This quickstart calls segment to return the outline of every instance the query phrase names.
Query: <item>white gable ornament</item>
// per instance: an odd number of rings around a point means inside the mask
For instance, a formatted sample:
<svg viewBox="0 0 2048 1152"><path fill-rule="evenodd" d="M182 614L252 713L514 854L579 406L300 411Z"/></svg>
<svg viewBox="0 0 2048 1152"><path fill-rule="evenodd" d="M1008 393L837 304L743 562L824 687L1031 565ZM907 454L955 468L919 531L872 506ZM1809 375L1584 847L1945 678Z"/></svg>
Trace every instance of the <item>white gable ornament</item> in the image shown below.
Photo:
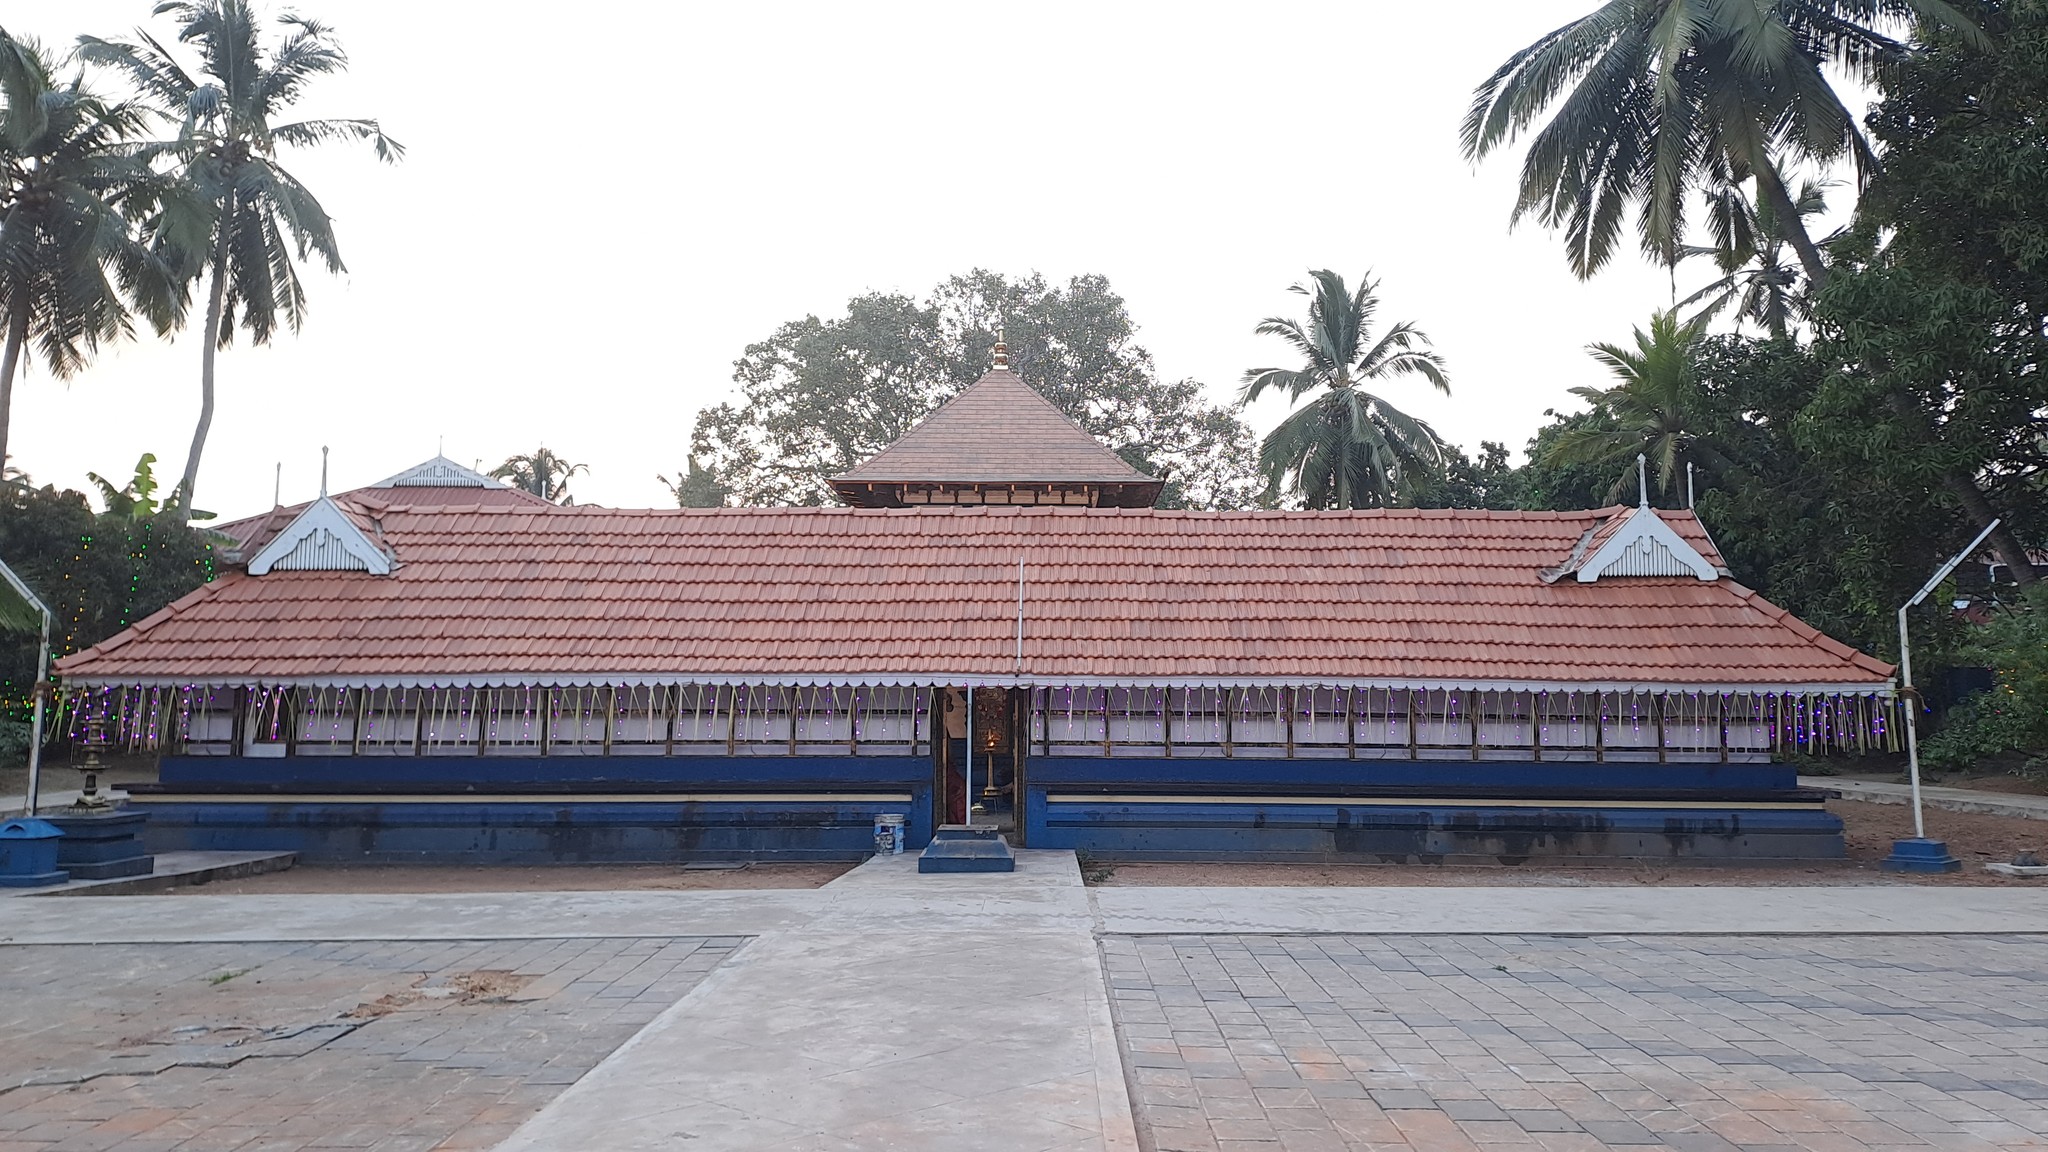
<svg viewBox="0 0 2048 1152"><path fill-rule="evenodd" d="M369 486L380 489L411 487L461 487L490 488L503 487L500 481L463 466L441 455Z"/></svg>
<svg viewBox="0 0 2048 1152"><path fill-rule="evenodd" d="M1595 582L1605 576L1693 576L1702 581L1714 581L1720 572L1646 504L1634 510L1609 539L1577 567L1576 580L1583 583Z"/></svg>
<svg viewBox="0 0 2048 1152"><path fill-rule="evenodd" d="M362 571L377 575L388 575L394 568L392 557L376 544L323 493L250 560L246 570L254 577L274 571Z"/></svg>

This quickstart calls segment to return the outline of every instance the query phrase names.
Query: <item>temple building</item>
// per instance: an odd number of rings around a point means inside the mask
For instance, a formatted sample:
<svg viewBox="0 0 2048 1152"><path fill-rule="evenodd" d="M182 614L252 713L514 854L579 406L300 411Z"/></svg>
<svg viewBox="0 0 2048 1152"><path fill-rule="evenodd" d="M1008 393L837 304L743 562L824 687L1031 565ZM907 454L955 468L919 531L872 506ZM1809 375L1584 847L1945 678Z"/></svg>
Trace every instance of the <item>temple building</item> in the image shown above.
<svg viewBox="0 0 2048 1152"><path fill-rule="evenodd" d="M878 815L905 815L913 847L975 808L1024 847L1081 848L1104 857L1519 861L1533 857L1810 858L1842 855L1841 824L1795 778L1791 755L1894 747L1893 668L1824 636L1737 582L1694 515L1640 505L1571 512L1466 511L1204 512L1154 509L1162 485L1089 437L999 360L996 368L872 459L830 482L847 507L629 510L548 505L439 458L390 480L227 526L241 547L228 573L128 630L61 663L71 734L162 754L159 783L132 789L155 848L293 848L314 859L681 860L712 858L857 858Z"/></svg>

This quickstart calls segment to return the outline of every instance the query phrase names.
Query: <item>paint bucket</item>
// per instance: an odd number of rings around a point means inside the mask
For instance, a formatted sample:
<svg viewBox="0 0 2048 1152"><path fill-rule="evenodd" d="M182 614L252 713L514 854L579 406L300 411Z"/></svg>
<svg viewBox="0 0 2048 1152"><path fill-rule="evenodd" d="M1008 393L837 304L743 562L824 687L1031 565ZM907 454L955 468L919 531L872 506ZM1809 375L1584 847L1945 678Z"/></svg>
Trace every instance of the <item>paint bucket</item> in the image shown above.
<svg viewBox="0 0 2048 1152"><path fill-rule="evenodd" d="M876 854L900 854L904 851L907 828L907 817L900 814L885 814L876 816L874 828Z"/></svg>

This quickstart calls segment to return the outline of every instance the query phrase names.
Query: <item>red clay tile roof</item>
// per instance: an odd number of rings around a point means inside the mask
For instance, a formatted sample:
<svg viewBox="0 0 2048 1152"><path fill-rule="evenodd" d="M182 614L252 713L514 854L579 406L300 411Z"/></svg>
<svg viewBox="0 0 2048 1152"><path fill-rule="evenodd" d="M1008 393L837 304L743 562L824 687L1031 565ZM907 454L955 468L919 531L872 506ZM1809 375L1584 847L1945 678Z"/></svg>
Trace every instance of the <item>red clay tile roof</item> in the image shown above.
<svg viewBox="0 0 2048 1152"><path fill-rule="evenodd" d="M1059 482L1141 483L1153 480L1107 448L1007 368L995 368L929 415L893 444L834 481L881 482L956 481L981 482Z"/></svg>
<svg viewBox="0 0 2048 1152"><path fill-rule="evenodd" d="M232 573L58 668L80 681L399 680L429 683L712 678L930 680L1014 673L1018 558L1026 561L1024 674L1035 681L1136 680L1884 688L1891 667L1825 637L1731 580L1645 577L1545 584L1538 574L1562 561L1587 529L1623 509L1561 513L1389 510L1336 513L1239 513L1031 508L909 509L429 509L394 505L376 517L401 566L393 573ZM1678 532L1718 564L1712 544L1689 513L1663 513Z"/></svg>
<svg viewBox="0 0 2048 1152"><path fill-rule="evenodd" d="M550 502L522 489L500 486L488 488L407 486L395 488L364 487L339 494L337 500L379 507L403 505L422 507L494 506L534 507L554 507ZM276 508L257 515L217 525L201 525L212 531L228 534L237 541L244 557L251 556L309 506L310 501Z"/></svg>

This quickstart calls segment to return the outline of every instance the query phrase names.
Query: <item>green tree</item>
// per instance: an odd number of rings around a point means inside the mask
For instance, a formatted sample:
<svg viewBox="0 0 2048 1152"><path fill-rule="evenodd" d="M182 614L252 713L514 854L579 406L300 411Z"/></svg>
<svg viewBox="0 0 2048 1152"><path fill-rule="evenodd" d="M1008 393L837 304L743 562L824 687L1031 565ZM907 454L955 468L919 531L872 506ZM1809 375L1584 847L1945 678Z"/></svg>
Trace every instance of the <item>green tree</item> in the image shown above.
<svg viewBox="0 0 2048 1152"><path fill-rule="evenodd" d="M1999 613L1981 635L1972 638L1967 654L1992 668L1993 687L1951 709L1940 730L1923 746L1923 761L1937 770L1979 771L1996 766L2037 779L2048 774L2048 587L2037 586L2032 593Z"/></svg>
<svg viewBox="0 0 2048 1152"><path fill-rule="evenodd" d="M1956 33L1930 32L1924 51L1885 78L1869 123L1886 154L1886 168L1870 185L1849 236L1838 244L1841 268L1816 300L1816 326L1828 358L1853 367L1829 377L1806 415L1810 448L1847 467L1891 478L1894 488L1929 492L1928 517L1953 508L1978 530L2002 518L1989 543L2022 584L2035 580L2024 542L2048 539L2048 512L2040 498L2048 433L2048 179L2048 8L2042 0L1997 0L1972 9L1997 47L1987 54Z"/></svg>
<svg viewBox="0 0 2048 1152"><path fill-rule="evenodd" d="M1826 283L1827 263L1801 220L1786 180L1787 167L1799 163L1826 165L1850 155L1861 173L1876 168L1876 153L1823 71L1832 65L1865 82L1889 76L1909 56L1907 46L1877 30L1887 22L1918 21L1952 28L1980 45L1984 39L1969 20L1943 0L1609 0L1591 14L1553 31L1510 57L1476 91L1460 130L1465 156L1476 161L1527 131L1554 104L1557 111L1530 142L1513 219L1532 214L1544 227L1563 228L1574 273L1589 278L1609 260L1631 209L1644 253L1668 267L1682 255L1689 195L1708 186L1756 182L1756 201L1769 206L1814 286Z"/></svg>
<svg viewBox="0 0 2048 1152"><path fill-rule="evenodd" d="M167 512L145 513L134 507L95 513L85 496L75 491L24 485L0 490L0 554L45 602L55 617L52 658L69 655L104 640L214 578L217 566L213 538ZM0 718L25 719L34 676L37 637L0 638Z"/></svg>
<svg viewBox="0 0 2048 1152"><path fill-rule="evenodd" d="M331 220L313 193L280 163L278 150L348 139L371 141L378 158L394 163L404 151L371 119L310 119L279 123L315 78L346 69L346 57L326 25L290 12L278 18L282 38L267 47L250 0L162 0L153 13L174 18L178 40L196 50L198 68L190 71L147 31L137 31L138 43L80 37L83 58L118 69L149 100L180 125L179 135L156 150L176 164L183 189L148 220L149 243L189 281L208 279L202 345L200 414L178 491L177 515L188 515L215 406L215 354L230 345L238 325L257 346L269 342L281 323L298 332L308 303L297 265L316 257L332 273L345 272Z"/></svg>
<svg viewBox="0 0 2048 1152"><path fill-rule="evenodd" d="M1442 357L1428 347L1430 341L1412 322L1397 322L1375 340L1371 328L1379 305L1378 282L1368 276L1354 293L1335 272L1312 271L1313 287L1299 283L1290 289L1310 297L1307 325L1287 317L1269 317L1255 328L1256 334L1279 336L1302 358L1301 368L1256 368L1246 372L1239 396L1241 405L1254 402L1269 389L1285 392L1293 404L1314 396L1267 435L1261 446L1260 461L1269 496L1285 490L1309 508L1358 508L1395 504L1442 470L1445 454L1442 440L1428 424L1405 414L1363 386L1404 376L1419 376L1447 395L1450 391Z"/></svg>
<svg viewBox="0 0 2048 1152"><path fill-rule="evenodd" d="M1482 440L1476 460L1454 445L1444 445L1444 465L1440 472L1428 477L1414 489L1410 503L1417 508L1442 508L1511 510L1520 507L1524 494L1524 472L1509 463L1506 445Z"/></svg>
<svg viewBox="0 0 2048 1152"><path fill-rule="evenodd" d="M493 477L510 481L516 487L550 501L564 505L574 503L568 489L568 482L577 474L588 474L588 465L569 462L543 446L531 453L512 455L489 473Z"/></svg>
<svg viewBox="0 0 2048 1152"><path fill-rule="evenodd" d="M1139 344L1124 302L1101 276L1080 276L1056 286L1037 274L1017 279L977 269L948 279L922 300L899 294L871 294L851 299L844 317L793 320L745 351L734 367L740 398L701 410L693 430L691 454L734 503L745 505L820 504L832 499L825 481L875 454L989 368L998 332L1005 337L1012 369L1076 422L1140 469L1166 479L1161 507L1240 507L1255 502L1259 488L1248 430L1230 410L1208 403L1198 382L1159 380L1150 354Z"/></svg>
<svg viewBox="0 0 2048 1152"><path fill-rule="evenodd" d="M1897 475L1860 466L1855 461L1815 448L1816 399L1843 368L1827 351L1785 340L1758 340L1725 336L1706 339L1694 350L1694 429L1712 441L1728 462L1712 483L1702 483L1696 508L1738 579L1813 625L1864 650L1896 657L1895 610L1939 563L1968 540L1958 523L1930 516L1926 487L1899 484ZM1949 639L1945 622L1915 625L1922 665L1932 671Z"/></svg>
<svg viewBox="0 0 2048 1152"><path fill-rule="evenodd" d="M1687 463L1700 464L1717 473L1727 467L1727 460L1699 428L1699 385L1692 361L1703 337L1706 316L1683 323L1671 309L1654 313L1648 330L1636 329L1634 349L1610 343L1594 343L1588 350L1619 382L1609 387L1580 386L1570 389L1608 419L1563 430L1546 446L1550 461L1563 465L1584 464L1606 469L1613 477L1606 496L1610 502L1620 499L1636 479L1636 455L1647 455L1659 498L1671 506L1683 505Z"/></svg>
<svg viewBox="0 0 2048 1152"><path fill-rule="evenodd" d="M869 294L850 299L845 317L822 319L813 315L781 325L767 338L746 348L733 368L741 399L704 408L696 417L690 454L744 505L812 505L830 502L825 479L847 470L892 442L965 383L947 370L937 308L898 294Z"/></svg>
<svg viewBox="0 0 2048 1152"><path fill-rule="evenodd" d="M1787 236L1770 206L1753 206L1741 186L1727 185L1708 191L1709 219L1716 240L1712 246L1683 246L1682 257L1708 257L1723 275L1678 303L1680 307L1700 305L1695 317L1710 320L1732 309L1737 331L1746 320L1775 338L1789 338L1795 325L1811 320L1811 289L1796 261L1786 259ZM1802 221L1825 213L1825 183L1807 181L1794 203Z"/></svg>
<svg viewBox="0 0 2048 1152"><path fill-rule="evenodd" d="M87 476L100 496L105 515L124 521L146 521L174 509L178 502L175 491L168 500L158 501L155 494L159 486L153 470L158 458L152 453L144 453L137 461L131 479L119 488L96 472L88 472ZM193 510L188 517L193 520L213 519L215 513Z"/></svg>
<svg viewBox="0 0 2048 1152"><path fill-rule="evenodd" d="M143 111L134 104L107 102L84 88L82 78L57 84L45 52L34 41L12 38L0 29L0 342L0 461L5 459L9 439L12 389L26 353L36 355L51 374L61 379L72 377L102 344L126 335L130 325L119 284L135 284L149 269L120 211L125 196L150 182L150 172L131 145L144 131Z"/></svg>
<svg viewBox="0 0 2048 1152"><path fill-rule="evenodd" d="M1551 422L1538 428L1525 447L1526 462L1515 472L1516 507L1526 510L1584 510L1608 505L1613 473L1607 465L1565 464L1551 448L1559 438L1588 427L1608 434L1619 430L1614 418L1597 408L1562 415L1552 408L1543 413Z"/></svg>
<svg viewBox="0 0 2048 1152"><path fill-rule="evenodd" d="M728 506L732 493L692 454L686 460L686 469L672 481L662 474L656 478L669 489L678 506L685 508L712 508Z"/></svg>

